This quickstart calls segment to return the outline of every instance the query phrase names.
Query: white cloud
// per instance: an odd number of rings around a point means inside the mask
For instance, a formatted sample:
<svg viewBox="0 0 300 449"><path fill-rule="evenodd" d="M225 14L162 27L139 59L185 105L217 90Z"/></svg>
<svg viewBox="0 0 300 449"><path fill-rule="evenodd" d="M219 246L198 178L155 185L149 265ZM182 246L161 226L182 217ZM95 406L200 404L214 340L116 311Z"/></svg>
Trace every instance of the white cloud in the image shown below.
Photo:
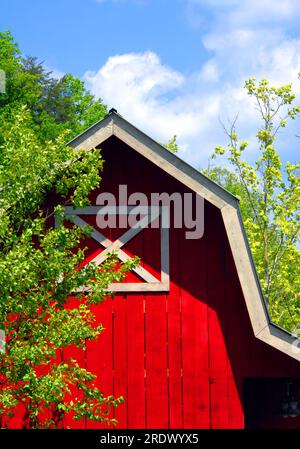
<svg viewBox="0 0 300 449"><path fill-rule="evenodd" d="M286 20L294 19L296 14L300 13L300 5L299 0L212 0L185 0L189 17L194 16L194 21L198 16L198 20L208 14L221 23L225 17L227 23L233 26L237 24L241 25L253 23L256 27L259 23L268 23L272 25L276 22L282 23Z"/></svg>
<svg viewBox="0 0 300 449"><path fill-rule="evenodd" d="M120 90L119 94L126 91L126 98L128 93L134 94L136 97L146 99L150 96L154 96L168 88L176 88L182 84L183 78L181 74L162 65L157 55L152 52L146 52L142 54L132 53L110 57L105 64L97 73L87 72L85 76L88 81L95 87L107 89L109 94L114 95L116 90ZM120 74L122 78L120 81Z"/></svg>
<svg viewBox="0 0 300 449"><path fill-rule="evenodd" d="M141 54L134 53L110 57L104 66L96 72L87 72L84 77L93 94L102 96L109 105L114 107L130 121L148 133L154 138L167 142L175 133L179 136L181 144L186 156L197 162L198 157L192 158L189 143L192 139L196 143L200 131L204 132L209 126L210 121L219 111L220 96L213 93L207 99L205 106L193 93L184 93L186 80L182 74L162 64L157 55L151 52L146 52ZM206 72L213 71L209 67Z"/></svg>
<svg viewBox="0 0 300 449"><path fill-rule="evenodd" d="M257 124L257 116L251 101L242 89L245 79L251 76L266 77L273 83L284 84L292 81L297 92L300 93L300 83L297 79L297 75L300 70L300 39L290 38L288 30L300 20L300 2L295 0L186 0L188 14L193 15L193 26L208 20L210 27L202 37L202 42L210 57L193 73L187 76L163 64L155 53L151 52L122 54L110 57L104 65L96 72L86 72L85 78L92 92L103 99L136 125L156 139L164 142L177 133L182 157L197 166L206 165L208 157L215 145L227 142L218 119L231 121L236 113L240 112L239 127L244 138L252 140Z"/></svg>
<svg viewBox="0 0 300 449"><path fill-rule="evenodd" d="M219 72L217 64L212 60L211 60L202 65L199 77L202 82L209 82L207 83L216 82L219 80Z"/></svg>
<svg viewBox="0 0 300 449"><path fill-rule="evenodd" d="M282 23L285 20L293 19L294 15L299 13L300 9L300 5L298 0L245 0L241 2L237 1L235 7L231 12L231 20L240 24L247 23L247 24L251 23L257 26L258 23L270 24L274 25L274 22Z"/></svg>

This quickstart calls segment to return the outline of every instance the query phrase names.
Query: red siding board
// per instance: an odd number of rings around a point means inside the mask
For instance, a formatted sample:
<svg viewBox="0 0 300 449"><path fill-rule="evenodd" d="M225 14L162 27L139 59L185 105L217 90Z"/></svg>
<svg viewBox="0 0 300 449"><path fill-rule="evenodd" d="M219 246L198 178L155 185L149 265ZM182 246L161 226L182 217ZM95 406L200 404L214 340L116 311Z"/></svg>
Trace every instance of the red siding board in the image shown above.
<svg viewBox="0 0 300 449"><path fill-rule="evenodd" d="M102 323L104 330L98 338L97 341L87 342L87 369L97 375L97 380L96 384L106 396L113 394L113 336L112 331L113 327L112 318L112 300L109 298L98 305L93 307L96 317L98 323ZM87 428L107 428L107 424L102 424L90 421L87 424Z"/></svg>
<svg viewBox="0 0 300 449"><path fill-rule="evenodd" d="M226 321L226 327L227 329L226 336L228 356L228 397L229 407L228 412L229 428L244 428L243 390L243 379L250 370L250 344L253 337L248 333L249 325L244 320L244 312L239 301L243 300L240 291L239 281L238 281L228 242L226 242L226 275L225 294L227 306Z"/></svg>
<svg viewBox="0 0 300 449"><path fill-rule="evenodd" d="M146 428L169 427L169 394L168 371L167 344L167 310L166 295L158 293L145 293L145 334L146 390ZM143 266L147 269L154 275L160 278L161 262L160 230L150 227L144 231L143 262ZM159 174L156 178L152 168L144 159L140 165L137 159L137 171L142 174L138 187L147 195L154 191L160 190L164 187Z"/></svg>
<svg viewBox="0 0 300 449"><path fill-rule="evenodd" d="M126 327L127 339L127 423L129 428L145 428L146 424L145 373L145 329L144 296L138 293L129 294L126 296L127 310L127 323ZM131 160L124 155L118 159L123 161L120 167L114 171L117 173L121 183L128 185L128 195L142 189L141 183L143 180L142 174L143 168L141 167L136 170L134 176L129 175L131 163ZM125 245L124 250L132 256L137 255L141 260L143 266L144 254L144 231L140 231L132 240ZM127 282L144 282L131 272L127 277ZM128 175L131 176L129 182Z"/></svg>
<svg viewBox="0 0 300 449"><path fill-rule="evenodd" d="M182 328L183 392L184 428L210 428L211 424L210 419L210 411L209 404L210 400L209 389L209 368L207 306L206 301L207 289L206 280L205 243L205 239L197 240L186 240L182 231L180 243L180 261L181 283L182 313ZM187 268L187 262L188 260L189 268Z"/></svg>
<svg viewBox="0 0 300 449"><path fill-rule="evenodd" d="M127 408L128 404L127 389L127 302L126 297L120 295L116 295L113 300L113 343L114 365L114 395L116 398L120 396L124 397L124 403L115 409L114 417L118 422L118 428L127 428Z"/></svg>
<svg viewBox="0 0 300 449"><path fill-rule="evenodd" d="M207 207L205 216L206 218L205 234L207 242L207 280L208 302L208 327L209 349L209 370L210 392L210 402L211 428L228 428L228 374L227 370L228 356L226 345L226 329L225 325L226 313L225 282L225 255L224 236L218 225L218 215Z"/></svg>
<svg viewBox="0 0 300 449"><path fill-rule="evenodd" d="M145 295L145 339L146 369L146 428L169 428L168 413L168 394L167 371L167 338L166 315L166 303L165 296L157 295Z"/></svg>
<svg viewBox="0 0 300 449"><path fill-rule="evenodd" d="M168 360L169 388L169 424L170 428L183 428L183 399L182 394L183 390L182 377L182 349L181 320L181 307L180 284L179 257L179 236L180 230L174 228L170 234L170 275L171 279L170 286L170 292L167 296L167 316Z"/></svg>
<svg viewBox="0 0 300 449"><path fill-rule="evenodd" d="M144 339L145 325L144 304L144 300L142 295L135 294L128 297L127 330L127 352L128 374L128 384L127 388L128 394L127 399L128 421L128 428L146 428L146 414L145 391L145 343Z"/></svg>

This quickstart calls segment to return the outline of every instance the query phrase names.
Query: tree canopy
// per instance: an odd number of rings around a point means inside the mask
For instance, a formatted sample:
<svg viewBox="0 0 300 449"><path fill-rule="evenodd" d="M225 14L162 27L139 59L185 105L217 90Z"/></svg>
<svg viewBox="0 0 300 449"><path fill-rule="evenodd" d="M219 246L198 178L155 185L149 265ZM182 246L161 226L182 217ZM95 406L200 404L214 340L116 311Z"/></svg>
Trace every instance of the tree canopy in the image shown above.
<svg viewBox="0 0 300 449"><path fill-rule="evenodd" d="M31 114L33 125L39 138L45 141L58 137L63 132L67 132L69 140L106 115L108 109L101 99L96 99L86 89L83 81L69 74L64 75L59 79L55 78L35 57L24 57L9 31L0 34L0 35L0 66L6 75L6 92L1 94L0 101L0 127L5 125L9 126L15 115L22 105L26 105Z"/></svg>
<svg viewBox="0 0 300 449"><path fill-rule="evenodd" d="M293 105L295 98L290 84L278 87L272 86L266 78L258 82L254 78L250 78L245 85L248 95L254 99L261 119L261 126L257 132L258 156L253 164L249 163L246 154L248 142L238 139L235 120L229 130L224 128L229 140L227 148L217 146L212 158L225 155L230 163L233 170L217 167L204 171L212 178L240 198L243 218L264 295L268 303L271 316L275 323L291 331L298 329L300 321L300 252L299 248L300 228L300 163L292 163L288 162L284 165L276 147L276 141L279 131L288 125L289 120L295 120L300 112L300 107Z"/></svg>

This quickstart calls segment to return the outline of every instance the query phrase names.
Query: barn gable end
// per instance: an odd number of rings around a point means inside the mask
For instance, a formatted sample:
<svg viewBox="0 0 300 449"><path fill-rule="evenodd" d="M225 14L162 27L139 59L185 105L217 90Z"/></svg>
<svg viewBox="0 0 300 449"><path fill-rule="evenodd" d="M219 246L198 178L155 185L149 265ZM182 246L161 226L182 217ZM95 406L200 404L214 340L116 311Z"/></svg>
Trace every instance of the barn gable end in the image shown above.
<svg viewBox="0 0 300 449"><path fill-rule="evenodd" d="M184 186L203 197L206 201L220 211L220 215L223 222L236 270L254 334L256 338L300 362L300 351L295 351L294 345L296 338L289 333L275 325L270 319L260 286L241 217L238 201L235 197L210 180L159 144L147 136L128 122L113 110L102 120L94 125L70 142L71 147L89 149L101 146L113 137L124 143L138 154L162 170L167 174L178 181Z"/></svg>

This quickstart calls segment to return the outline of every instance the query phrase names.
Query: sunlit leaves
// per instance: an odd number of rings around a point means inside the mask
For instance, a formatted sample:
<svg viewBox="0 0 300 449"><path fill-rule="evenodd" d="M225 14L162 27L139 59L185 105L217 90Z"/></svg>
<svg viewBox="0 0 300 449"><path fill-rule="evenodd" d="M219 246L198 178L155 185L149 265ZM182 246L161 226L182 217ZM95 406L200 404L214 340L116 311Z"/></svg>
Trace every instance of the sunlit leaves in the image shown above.
<svg viewBox="0 0 300 449"><path fill-rule="evenodd" d="M229 142L227 148L217 146L212 158L226 154L234 169L234 173L217 167L207 171L208 175L217 181L240 198L243 217L260 281L271 312L272 319L281 326L291 330L300 327L300 254L299 247L300 225L300 163L292 164L288 162L284 167L275 144L278 131L287 126L289 119L296 119L300 111L300 107L292 104L295 98L291 84L278 87L272 86L266 78L256 83L255 78L251 78L244 83L249 96L253 98L263 124L256 134L259 151L259 155L256 161L252 164L245 159L243 153L247 146L247 142L239 140L236 130L235 121L229 130L225 130L228 136ZM236 182L232 181L235 175Z"/></svg>
<svg viewBox="0 0 300 449"><path fill-rule="evenodd" d="M15 116L9 129L2 130L2 143L0 147L0 285L1 296L0 307L0 325L6 334L6 353L0 355L0 412L6 415L4 425L15 412L17 404L24 404L24 421L27 427L58 427L65 414L69 413L76 419L89 419L114 423L109 411L123 400L106 395L95 386L95 376L79 366L76 361L66 359L62 364L57 357L60 351L69 346L84 349L87 341L97 339L103 330L101 323L96 321L90 307L106 299L109 285L115 281L121 282L125 274L137 261L130 261L120 266L113 253L99 268L92 263L80 267L85 257L85 248L79 246L90 232L89 228L79 228L64 219L63 208L66 204L82 207L89 204L89 193L99 185L102 162L99 150L79 151L65 145L63 136L43 144L33 130L31 114L24 106ZM52 418L45 420L45 411L50 412ZM54 227L54 217L60 222L60 226ZM89 293L82 293L82 287L89 287ZM81 288L81 292L73 293Z"/></svg>

